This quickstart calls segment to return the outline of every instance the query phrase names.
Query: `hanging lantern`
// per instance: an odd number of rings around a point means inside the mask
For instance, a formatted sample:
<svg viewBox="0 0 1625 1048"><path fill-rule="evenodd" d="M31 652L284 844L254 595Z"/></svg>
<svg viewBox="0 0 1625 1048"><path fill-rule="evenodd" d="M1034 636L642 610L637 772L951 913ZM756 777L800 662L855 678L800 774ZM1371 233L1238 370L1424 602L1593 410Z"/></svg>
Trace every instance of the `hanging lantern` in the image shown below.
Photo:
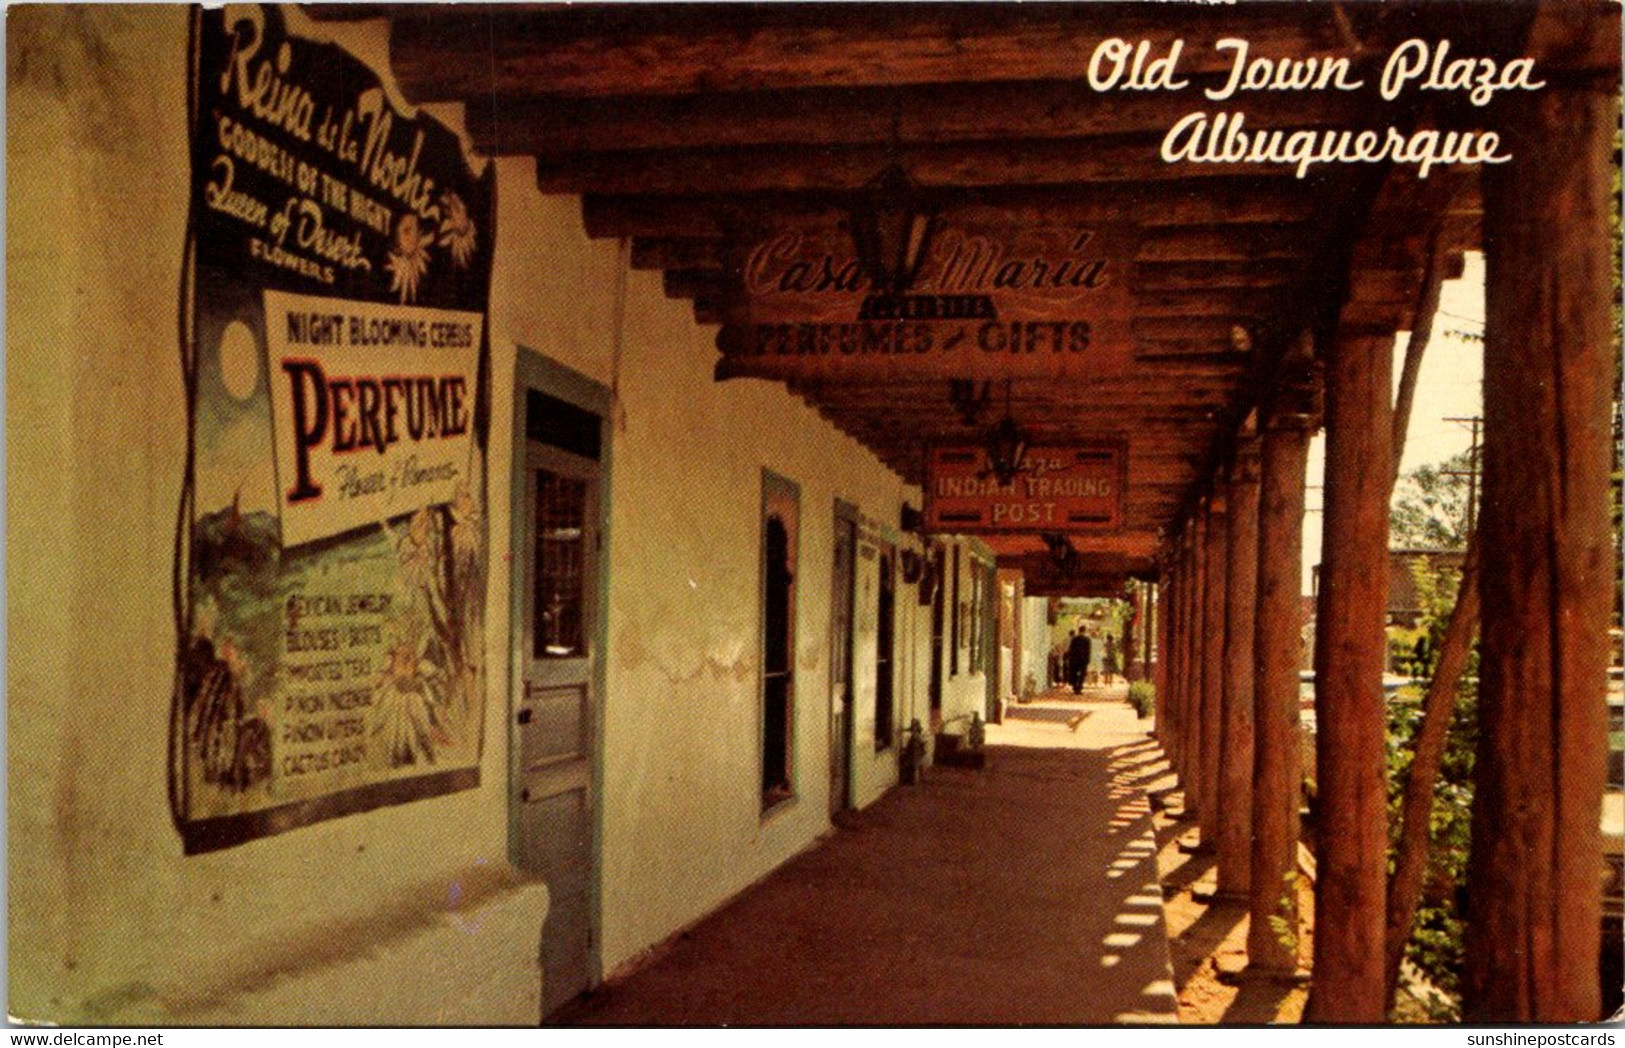
<svg viewBox="0 0 1625 1048"><path fill-rule="evenodd" d="M850 212L849 225L857 260L878 294L904 294L911 288L923 263L938 223L937 211L925 205L918 189L899 163L893 162L865 184L858 193Z"/></svg>
<svg viewBox="0 0 1625 1048"><path fill-rule="evenodd" d="M964 425L973 427L980 420L982 413L990 403L992 383L986 380L982 381L979 386L974 380L962 379L951 379L949 383L949 403L958 413Z"/></svg>
<svg viewBox="0 0 1625 1048"><path fill-rule="evenodd" d="M1002 487L1011 484L1024 465L1024 459L1028 444L1027 435L1014 420L1011 410L1012 380L1006 378L1006 409L1004 417L988 434L985 450L988 458L989 468Z"/></svg>
<svg viewBox="0 0 1625 1048"><path fill-rule="evenodd" d="M1011 484L1023 467L1023 462L1028 443L1027 436L1010 415L1006 414L988 435L986 450L990 468L1001 486Z"/></svg>

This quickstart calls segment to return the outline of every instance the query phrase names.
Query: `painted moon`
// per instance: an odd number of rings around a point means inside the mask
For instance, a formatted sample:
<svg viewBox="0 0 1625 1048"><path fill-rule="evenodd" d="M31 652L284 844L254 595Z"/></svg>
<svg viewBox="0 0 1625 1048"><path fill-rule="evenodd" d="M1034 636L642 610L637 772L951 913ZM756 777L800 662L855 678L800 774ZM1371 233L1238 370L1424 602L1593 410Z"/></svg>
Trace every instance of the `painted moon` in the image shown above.
<svg viewBox="0 0 1625 1048"><path fill-rule="evenodd" d="M226 328L221 341L219 359L222 382L227 392L239 401L246 401L256 393L259 376L259 353L256 341L249 327L241 321L233 321Z"/></svg>

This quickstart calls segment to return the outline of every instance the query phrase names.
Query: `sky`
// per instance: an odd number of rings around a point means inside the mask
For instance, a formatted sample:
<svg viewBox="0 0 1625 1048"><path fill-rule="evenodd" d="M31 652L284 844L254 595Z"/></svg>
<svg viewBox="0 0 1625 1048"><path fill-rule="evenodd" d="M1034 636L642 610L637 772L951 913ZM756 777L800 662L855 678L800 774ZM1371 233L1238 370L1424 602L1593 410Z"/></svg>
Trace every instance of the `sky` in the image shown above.
<svg viewBox="0 0 1625 1048"><path fill-rule="evenodd" d="M1401 474L1424 464L1435 464L1470 448L1471 427L1446 420L1452 417L1468 418L1482 415L1482 342L1463 340L1461 333L1482 336L1484 319L1484 262L1481 253L1467 253L1462 278L1444 283L1430 339L1424 355L1401 465ZM1323 432L1312 440L1309 456L1303 555L1302 593L1311 593L1312 569L1321 559L1325 437ZM1396 391L1409 333L1402 333L1395 344L1393 373Z"/></svg>

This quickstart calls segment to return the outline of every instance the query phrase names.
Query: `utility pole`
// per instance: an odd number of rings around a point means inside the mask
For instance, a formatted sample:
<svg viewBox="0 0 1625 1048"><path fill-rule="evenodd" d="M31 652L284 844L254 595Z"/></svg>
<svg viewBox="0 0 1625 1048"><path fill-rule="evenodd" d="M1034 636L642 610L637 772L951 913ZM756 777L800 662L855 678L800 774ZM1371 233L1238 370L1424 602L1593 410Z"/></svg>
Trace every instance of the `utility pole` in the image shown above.
<svg viewBox="0 0 1625 1048"><path fill-rule="evenodd" d="M1476 494L1477 482L1480 470L1479 456L1482 416L1470 417L1445 417L1443 421L1469 426L1471 434L1471 443L1468 455L1468 469L1441 471L1441 475L1456 477L1466 477L1468 481L1465 534L1469 536L1474 532L1477 500Z"/></svg>

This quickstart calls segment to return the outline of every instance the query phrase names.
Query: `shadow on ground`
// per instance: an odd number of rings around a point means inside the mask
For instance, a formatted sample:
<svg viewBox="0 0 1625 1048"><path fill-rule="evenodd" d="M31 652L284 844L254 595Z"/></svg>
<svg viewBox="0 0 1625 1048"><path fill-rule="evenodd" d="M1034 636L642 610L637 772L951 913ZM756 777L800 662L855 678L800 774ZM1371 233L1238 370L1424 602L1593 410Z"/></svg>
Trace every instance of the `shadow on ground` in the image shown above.
<svg viewBox="0 0 1625 1048"><path fill-rule="evenodd" d="M662 948L655 959L557 1016L564 1024L642 1026L790 1025L1077 1024L1173 1021L1174 999L1150 808L1137 781L1134 721L1126 707L1101 730L1077 732L1047 721L989 730L1012 744L990 745L987 769L931 768L920 785L897 788L821 842ZM1053 734L1066 741L1044 745Z"/></svg>

